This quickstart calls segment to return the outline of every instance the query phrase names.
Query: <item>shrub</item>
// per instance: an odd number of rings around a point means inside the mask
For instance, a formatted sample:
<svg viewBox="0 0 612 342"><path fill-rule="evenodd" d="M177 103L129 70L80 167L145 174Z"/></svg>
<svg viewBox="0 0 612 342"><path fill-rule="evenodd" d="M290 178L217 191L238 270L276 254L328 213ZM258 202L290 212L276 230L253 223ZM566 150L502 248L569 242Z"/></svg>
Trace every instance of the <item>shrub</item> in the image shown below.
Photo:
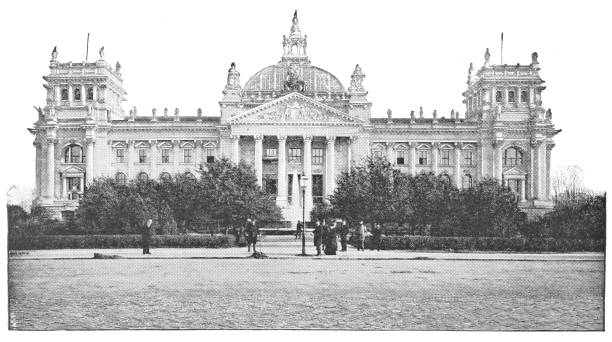
<svg viewBox="0 0 612 342"><path fill-rule="evenodd" d="M17 236L9 238L9 250L48 249L64 249L87 248L138 248L142 246L142 240L141 235L39 235L35 236ZM207 235L157 235L152 237L151 242L151 247L158 248L168 247L179 248L225 248L233 246L233 237L222 235L213 236Z"/></svg>

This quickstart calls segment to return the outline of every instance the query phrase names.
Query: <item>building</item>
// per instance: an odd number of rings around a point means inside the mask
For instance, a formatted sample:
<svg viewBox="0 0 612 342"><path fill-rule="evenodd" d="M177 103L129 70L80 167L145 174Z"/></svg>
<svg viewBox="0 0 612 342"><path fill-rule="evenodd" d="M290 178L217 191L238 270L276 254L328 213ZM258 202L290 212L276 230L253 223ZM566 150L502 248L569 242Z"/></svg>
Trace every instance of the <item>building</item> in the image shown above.
<svg viewBox="0 0 612 342"><path fill-rule="evenodd" d="M363 81L366 76L358 64L355 68L347 88L330 72L312 65L307 55L307 36L302 34L296 13L293 18L290 34L283 37L283 54L280 61L257 72L242 86L236 64L231 64L220 104L221 116L205 116L200 109L194 116L179 115L179 110L154 110L148 115L141 115L134 106L126 115L120 104L127 94L122 85L121 67L119 62L113 67L105 61L103 47L97 62L59 63L57 49L53 49L49 75L44 77L47 93L46 106L39 109L39 119L29 131L35 135L36 161L36 201L59 214L75 209L86 185L96 177L113 177L120 181L131 179L163 178L175 173L195 173L201 166L222 157L254 164L258 181L265 191L275 194L286 218L292 220L299 218L298 178L304 172L310 178L305 201L307 214L313 204L333 192L337 175L369 154L386 157L400 170L413 174L432 171L446 176L459 187L468 187L481 177L495 177L513 190L522 209L533 212L550 209L550 159L554 135L558 133L551 121L551 112L542 107L541 93L545 88L539 74L538 56L534 52L528 65L492 65L486 50L483 66L476 70L470 65L464 98L465 116L452 110L447 118L434 111L432 117L425 117L422 109L408 118L394 118L389 110L385 118L373 118Z"/></svg>

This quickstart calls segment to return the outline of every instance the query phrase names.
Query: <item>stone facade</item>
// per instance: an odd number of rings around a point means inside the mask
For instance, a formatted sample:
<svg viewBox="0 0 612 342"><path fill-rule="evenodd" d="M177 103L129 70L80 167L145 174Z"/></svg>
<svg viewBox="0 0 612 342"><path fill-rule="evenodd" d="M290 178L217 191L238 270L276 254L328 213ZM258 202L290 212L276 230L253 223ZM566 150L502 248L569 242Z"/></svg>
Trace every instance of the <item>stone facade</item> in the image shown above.
<svg viewBox="0 0 612 342"><path fill-rule="evenodd" d="M422 111L407 118L394 118L390 109L385 118L371 118L371 107L363 82L365 75L360 66L356 66L347 89L331 73L312 65L306 54L307 36L302 34L296 12L289 36L283 36L283 54L280 62L265 68L253 75L243 87L235 63L231 64L220 104L221 116L205 116L200 109L194 116L180 115L178 108L171 112L166 108L143 115L134 107L126 114L120 105L125 98L119 63L112 67L105 62L102 48L99 60L93 63L59 63L54 48L49 73L46 77L47 102L30 132L35 135L36 161L36 201L58 214L74 210L87 184L97 177L113 177L119 180L162 177L187 172L197 176L197 170L208 162L224 157L253 164L260 184L265 190L275 194L287 220L295 220L302 215L297 182L302 172L309 177L305 201L307 214L313 205L333 192L337 175L368 155L386 156L399 170L412 174L431 171L445 175L459 187L468 187L482 177L494 177L514 191L522 208L531 213L550 209L550 158L554 135L558 133L551 121L551 112L542 107L541 94L544 88L536 52L528 65L490 65L488 49L482 67L476 72L471 64L468 71L467 90L463 93L466 110L464 117L453 110L447 118L434 111L427 119Z"/></svg>

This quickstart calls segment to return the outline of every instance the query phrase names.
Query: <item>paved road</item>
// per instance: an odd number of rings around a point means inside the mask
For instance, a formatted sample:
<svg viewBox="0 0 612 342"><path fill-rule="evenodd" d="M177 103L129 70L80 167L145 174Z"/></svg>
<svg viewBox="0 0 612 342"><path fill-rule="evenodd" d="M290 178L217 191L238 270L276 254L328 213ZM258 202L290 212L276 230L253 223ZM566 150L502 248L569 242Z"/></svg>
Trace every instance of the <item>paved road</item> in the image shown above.
<svg viewBox="0 0 612 342"><path fill-rule="evenodd" d="M333 259L387 259L391 260L412 259L463 260L546 260L582 261L593 260L601 261L605 259L603 253L510 253L488 252L453 253L439 251L407 251L403 250L383 251L358 251L350 245L347 252L339 252L334 256L323 255L319 257L313 257L316 252L312 244L312 236L307 236L307 252L311 258L328 260ZM124 258L144 258L148 259L169 258L245 258L250 255L245 248L227 248L215 249L193 248L164 248L152 249L152 255L143 256L140 249L135 248L127 249L74 249L52 250L18 251L11 252L10 259L91 259L94 252L120 256ZM297 255L301 253L301 241L288 236L267 236L258 244L258 248L271 258L276 259L299 259Z"/></svg>

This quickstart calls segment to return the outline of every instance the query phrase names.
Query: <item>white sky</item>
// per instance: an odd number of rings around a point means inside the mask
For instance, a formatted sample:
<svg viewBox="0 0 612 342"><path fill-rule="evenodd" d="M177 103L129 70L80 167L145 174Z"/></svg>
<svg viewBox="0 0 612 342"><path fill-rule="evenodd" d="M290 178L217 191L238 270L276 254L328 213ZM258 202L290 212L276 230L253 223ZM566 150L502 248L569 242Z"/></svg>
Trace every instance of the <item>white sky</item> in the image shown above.
<svg viewBox="0 0 612 342"><path fill-rule="evenodd" d="M124 104L126 111L135 104L141 114L149 114L152 108L180 107L181 113L193 115L200 106L206 115L219 115L218 105L230 63L236 61L243 85L258 69L279 62L282 52L282 35L289 33L293 11L297 8L302 33L308 35L308 54L312 63L335 74L347 88L354 65L359 62L367 76L364 82L373 106L373 116L382 117L390 107L395 116L405 116L422 105L428 117L435 108L442 116L448 116L451 109L465 111L460 93L465 90L468 64L472 61L478 69L482 64L484 49L490 47L493 62L499 63L499 33L504 32L504 62L529 64L532 51L538 51L542 77L548 87L543 96L544 106L552 108L555 126L563 130L557 137L553 155L553 166L576 164L583 168L586 186L599 190L607 190L609 170L607 132L610 126L609 88L611 55L609 28L610 11L605 2L583 1L573 3L522 1L422 1L407 4L385 1L229 1L212 4L178 1L123 2L106 0L101 2L69 1L13 2L0 5L0 62L4 69L0 90L4 120L2 132L4 150L3 187L8 190L8 184L34 186L34 156L33 137L26 130L38 117L32 105L45 105L42 75L46 75L52 47L58 47L60 61L84 61L87 33L91 32L89 60L97 60L99 47L104 44L107 62L120 61L129 101Z"/></svg>

